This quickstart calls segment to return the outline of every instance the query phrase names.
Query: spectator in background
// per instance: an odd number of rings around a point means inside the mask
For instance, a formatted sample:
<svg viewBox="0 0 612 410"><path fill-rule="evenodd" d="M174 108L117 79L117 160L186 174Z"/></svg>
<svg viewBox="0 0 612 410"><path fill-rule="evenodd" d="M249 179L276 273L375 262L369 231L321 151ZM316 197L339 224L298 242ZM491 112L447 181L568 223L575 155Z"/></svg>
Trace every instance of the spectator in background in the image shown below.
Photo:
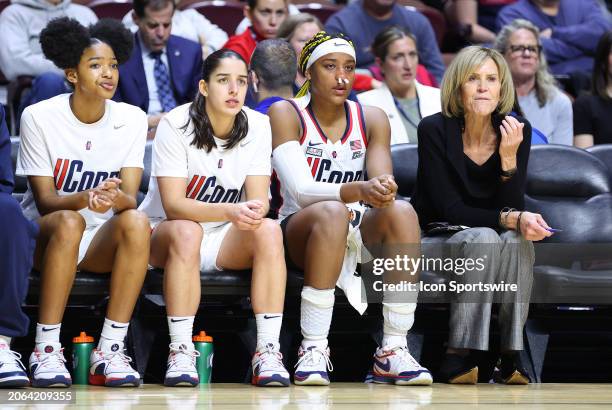
<svg viewBox="0 0 612 410"><path fill-rule="evenodd" d="M505 7L498 15L496 26L498 30L515 20L521 18L529 21L539 28L542 45L553 74L571 74L575 72L591 72L593 64L593 56L597 41L604 32L610 29L610 25L603 13L601 6L594 0L520 0L516 3Z"/></svg>
<svg viewBox="0 0 612 410"><path fill-rule="evenodd" d="M23 364L20 360L21 355L10 350L11 338L27 335L29 323L28 317L21 308L27 294L29 274L32 267L36 236L38 232L38 225L26 219L23 215L18 201L11 196L14 186L14 182L11 158L11 144L2 105L0 103L0 224L3 228L0 232L0 272L2 272L2 286L0 286L0 387L23 387L28 386L30 382Z"/></svg>
<svg viewBox="0 0 612 410"><path fill-rule="evenodd" d="M202 46L202 57L204 59L212 52L222 47L228 41L228 35L220 28L216 25L212 23L203 15L194 9L190 9L182 10L176 9L172 18L172 30L171 34L191 40L198 43ZM134 21L133 16L134 12L130 11L124 17L122 21L125 26L129 28L132 32L136 32L139 28ZM181 0L174 0L176 8Z"/></svg>
<svg viewBox="0 0 612 410"><path fill-rule="evenodd" d="M300 13L296 15L291 15L286 18L279 28L276 37L284 39L291 44L296 54L296 58L298 59L306 42L312 38L317 33L323 30L323 25L317 17L308 13ZM371 76L359 73L355 73L355 81L352 88L357 91L364 91L379 88L383 83L375 79ZM296 94L306 80L303 74L298 69L295 81L294 91ZM356 100L356 94L352 90L349 99Z"/></svg>
<svg viewBox="0 0 612 410"><path fill-rule="evenodd" d="M389 26L394 25L407 27L417 39L418 51L421 62L440 84L445 69L432 27L427 18L420 13L397 4L397 0L358 0L348 5L330 17L325 24L326 30L331 33L342 33L350 37L355 45L358 68L367 68L373 64L375 59L370 49L371 44L378 33Z"/></svg>
<svg viewBox="0 0 612 410"><path fill-rule="evenodd" d="M596 144L607 144L612 143L612 127L609 122L612 117L612 31L608 31L600 39L596 49L594 67L592 77L592 93L581 96L574 102L574 143L577 147L586 148Z"/></svg>
<svg viewBox="0 0 612 410"><path fill-rule="evenodd" d="M447 0L444 6L444 12L450 23L461 38L465 41L473 43L492 43L495 38L495 18L502 7L513 3L517 0Z"/></svg>
<svg viewBox="0 0 612 410"><path fill-rule="evenodd" d="M358 99L362 104L375 106L380 108L388 115L391 128L391 145L401 143L417 143L417 127L422 118L440 112L440 93L439 89L422 85L416 80L416 70L418 63L418 56L416 38L407 29L402 27L393 26L384 30L377 35L372 45L372 51L376 57L376 62L380 67L385 79L383 86L379 89L366 92L358 95Z"/></svg>
<svg viewBox="0 0 612 410"><path fill-rule="evenodd" d="M496 38L494 47L503 54L509 67L522 111L531 124L545 135L549 143L556 144L573 145L573 135L572 103L568 96L556 87L554 77L549 73L545 55L541 51L540 35L538 28L528 21L522 19L518 19L503 27Z"/></svg>
<svg viewBox="0 0 612 410"><path fill-rule="evenodd" d="M297 71L297 61L295 52L291 45L286 41L281 39L268 39L258 43L252 55L249 74L250 78L250 82L258 103L255 110L263 114L267 114L269 107L274 103L281 100L293 98L293 86Z"/></svg>
<svg viewBox="0 0 612 410"><path fill-rule="evenodd" d="M135 35L135 45L129 60L119 68L120 72L119 83L114 100L131 104L139 107L148 114L148 124L150 129L156 128L162 116L176 106L191 101L197 92L202 66L202 49L198 43L171 34L173 13L175 9L174 0L134 0L133 20L139 28Z"/></svg>
<svg viewBox="0 0 612 410"><path fill-rule="evenodd" d="M281 25L277 33L277 37L284 39L292 46L296 56L296 65L303 48L307 41L314 37L316 33L323 30L323 25L319 19L315 16L307 13L299 13L301 14L289 16ZM294 85L294 93L296 93L306 80L305 77L298 68Z"/></svg>
<svg viewBox="0 0 612 410"><path fill-rule="evenodd" d="M30 92L22 99L20 112L26 107L35 103L69 91L70 89L61 70L43 56L39 40L40 31L53 19L66 16L76 19L83 25L87 26L96 22L97 18L91 9L81 5L72 4L70 0L11 0L12 4L5 9L0 16L0 69L8 80L14 80L19 76L30 76L35 77Z"/></svg>
<svg viewBox="0 0 612 410"><path fill-rule="evenodd" d="M288 15L288 0L248 0L248 3L244 7L245 16L250 20L252 25L245 31L241 34L230 37L223 47L237 52L248 64L252 54L258 42L265 39L275 38L279 27Z"/></svg>

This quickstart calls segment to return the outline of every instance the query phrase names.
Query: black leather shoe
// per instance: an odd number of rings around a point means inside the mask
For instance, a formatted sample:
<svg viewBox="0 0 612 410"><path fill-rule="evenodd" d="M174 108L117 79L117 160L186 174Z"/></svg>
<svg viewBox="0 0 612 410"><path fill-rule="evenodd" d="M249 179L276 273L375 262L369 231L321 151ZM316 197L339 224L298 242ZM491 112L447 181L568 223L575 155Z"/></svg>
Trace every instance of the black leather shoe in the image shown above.
<svg viewBox="0 0 612 410"><path fill-rule="evenodd" d="M495 382L511 385L527 385L530 381L527 371L521 360L520 352L514 352L510 353L506 353L502 354L497 366L497 368L494 377Z"/></svg>
<svg viewBox="0 0 612 410"><path fill-rule="evenodd" d="M438 379L442 382L453 384L476 384L478 380L478 367L470 354L463 356L456 354L451 354L447 353L438 373Z"/></svg>

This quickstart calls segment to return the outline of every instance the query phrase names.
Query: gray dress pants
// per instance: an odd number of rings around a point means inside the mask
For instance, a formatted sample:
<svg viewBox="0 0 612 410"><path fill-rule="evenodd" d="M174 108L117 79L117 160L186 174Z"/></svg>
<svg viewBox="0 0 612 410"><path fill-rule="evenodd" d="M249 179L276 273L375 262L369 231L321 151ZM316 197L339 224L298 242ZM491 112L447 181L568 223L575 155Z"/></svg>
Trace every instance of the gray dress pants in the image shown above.
<svg viewBox="0 0 612 410"><path fill-rule="evenodd" d="M527 318L533 279L533 267L535 258L533 244L514 231L507 231L500 234L490 228L471 228L446 237L423 237L422 244L426 247L431 246L435 243L446 243L444 247L453 259L460 258L481 259L484 269L467 269L463 274L449 273L449 278L459 284L473 284L482 283L493 284L502 282L516 284L519 289L515 292L465 292L453 295L450 311L450 322L449 347L479 350L488 350L492 302L500 302L499 323L501 334L501 350L523 350L523 329Z"/></svg>

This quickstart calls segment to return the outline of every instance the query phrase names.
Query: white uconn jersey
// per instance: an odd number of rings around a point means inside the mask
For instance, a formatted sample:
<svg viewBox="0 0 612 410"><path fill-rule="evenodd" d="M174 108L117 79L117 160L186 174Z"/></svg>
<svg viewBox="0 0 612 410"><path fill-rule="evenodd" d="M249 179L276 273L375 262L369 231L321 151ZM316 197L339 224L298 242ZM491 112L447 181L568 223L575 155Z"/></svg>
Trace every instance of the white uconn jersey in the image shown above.
<svg viewBox="0 0 612 410"><path fill-rule="evenodd" d="M347 119L347 126L341 139L334 144L326 137L319 125L309 104L303 108L299 107L300 100L289 100L298 113L303 131L300 142L314 180L318 182L341 183L363 180L365 171L365 156L367 145L366 131L363 110L360 104L349 100L345 101L345 111ZM278 211L278 217L282 219L300 210L297 200L290 191L284 188L274 173L272 183L272 209Z"/></svg>
<svg viewBox="0 0 612 410"><path fill-rule="evenodd" d="M122 168L129 167L143 168L143 160L146 141L147 125L146 114L138 108L124 103L107 100L103 117L95 123L87 124L80 122L73 113L70 107L70 94L63 94L30 106L25 109L21 119L21 142L16 171L17 175L53 177L57 194L61 196L70 195L96 187L100 183L110 177L118 177ZM88 226L100 225L113 216L112 209L102 215L86 208L79 210ZM29 186L22 202L24 213L29 219L35 219L39 217L31 188Z"/></svg>
<svg viewBox="0 0 612 410"><path fill-rule="evenodd" d="M204 149L199 149L191 143L193 139L193 125L190 121L187 130L182 127L188 122L190 104L185 104L174 109L164 116L157 130L153 148L152 175L147 196L139 208L152 218L166 218L162 203L156 177L171 177L186 178L187 185L185 194L187 198L208 203L236 203L241 200L243 188L247 176L254 175L270 176L271 171L271 132L268 117L246 107L242 107L248 118L248 134L231 149L222 148L226 141L215 138L216 146L209 153ZM205 229L226 224L227 220L222 222L204 222Z"/></svg>

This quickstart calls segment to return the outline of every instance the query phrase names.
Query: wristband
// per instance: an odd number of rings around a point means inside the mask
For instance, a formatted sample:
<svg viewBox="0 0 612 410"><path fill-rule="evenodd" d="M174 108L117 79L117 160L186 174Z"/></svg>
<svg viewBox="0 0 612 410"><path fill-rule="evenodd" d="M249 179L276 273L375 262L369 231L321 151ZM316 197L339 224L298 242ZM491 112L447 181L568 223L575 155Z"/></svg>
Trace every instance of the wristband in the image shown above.
<svg viewBox="0 0 612 410"><path fill-rule="evenodd" d="M512 178L517 172L517 168L515 167L511 169L506 171L505 170L501 170L500 173L501 176L507 178Z"/></svg>

